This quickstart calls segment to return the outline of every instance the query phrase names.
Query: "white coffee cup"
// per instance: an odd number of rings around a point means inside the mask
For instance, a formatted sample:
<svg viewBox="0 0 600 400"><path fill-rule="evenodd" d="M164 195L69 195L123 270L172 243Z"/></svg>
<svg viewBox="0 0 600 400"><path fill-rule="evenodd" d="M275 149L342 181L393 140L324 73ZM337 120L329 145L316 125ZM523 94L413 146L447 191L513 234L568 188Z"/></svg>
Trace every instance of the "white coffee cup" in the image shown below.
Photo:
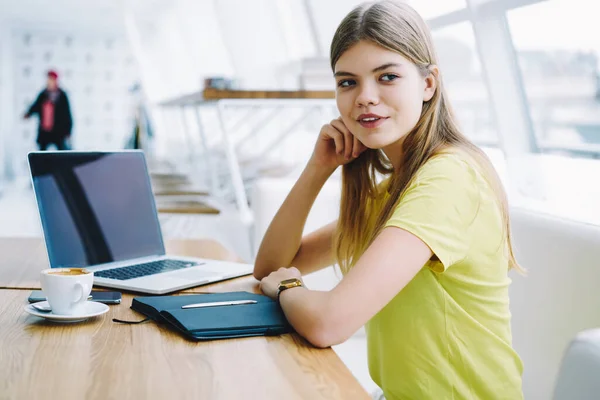
<svg viewBox="0 0 600 400"><path fill-rule="evenodd" d="M93 283L93 272L80 268L53 268L41 271L41 284L42 290L46 296L53 314L60 315L76 315L82 313L85 304L92 289Z"/></svg>

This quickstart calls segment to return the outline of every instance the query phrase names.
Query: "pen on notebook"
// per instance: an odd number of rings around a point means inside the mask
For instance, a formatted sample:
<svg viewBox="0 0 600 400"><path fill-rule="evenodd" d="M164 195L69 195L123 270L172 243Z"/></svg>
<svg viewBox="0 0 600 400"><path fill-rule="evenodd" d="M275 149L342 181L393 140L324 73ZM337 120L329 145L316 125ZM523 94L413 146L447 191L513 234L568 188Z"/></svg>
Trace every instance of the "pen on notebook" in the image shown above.
<svg viewBox="0 0 600 400"><path fill-rule="evenodd" d="M248 304L254 304L258 302L255 300L238 300L236 301L229 301L213 302L201 303L191 304L185 305L181 307L182 309L197 308L209 307L222 306L239 305Z"/></svg>

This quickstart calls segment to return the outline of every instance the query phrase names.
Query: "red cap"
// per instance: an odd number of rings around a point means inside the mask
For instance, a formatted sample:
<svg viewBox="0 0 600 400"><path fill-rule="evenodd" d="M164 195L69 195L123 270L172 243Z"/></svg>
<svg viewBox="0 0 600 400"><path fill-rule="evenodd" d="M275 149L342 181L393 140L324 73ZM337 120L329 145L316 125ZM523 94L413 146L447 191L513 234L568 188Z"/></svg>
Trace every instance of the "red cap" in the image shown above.
<svg viewBox="0 0 600 400"><path fill-rule="evenodd" d="M48 77L51 78L56 79L54 80L58 79L58 74L57 72L53 70L49 70L47 74Z"/></svg>

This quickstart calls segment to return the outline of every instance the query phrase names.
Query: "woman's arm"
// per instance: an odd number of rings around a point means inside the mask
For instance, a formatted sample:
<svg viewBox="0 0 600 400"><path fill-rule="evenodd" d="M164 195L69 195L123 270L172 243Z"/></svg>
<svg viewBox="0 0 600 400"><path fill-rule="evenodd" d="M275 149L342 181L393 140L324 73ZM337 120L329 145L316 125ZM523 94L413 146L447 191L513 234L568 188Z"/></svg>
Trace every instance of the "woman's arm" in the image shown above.
<svg viewBox="0 0 600 400"><path fill-rule="evenodd" d="M296 267L304 275L332 265L335 263L332 246L334 233L337 225L337 220L303 237L299 249L291 263L291 265Z"/></svg>
<svg viewBox="0 0 600 400"><path fill-rule="evenodd" d="M309 163L296 183L272 221L262 241L255 261L254 274L255 278L260 280L279 268L293 265L305 274L319 269L331 264L331 241L335 225L330 224L322 228L302 239L302 234L308 214L316 198L322 187L333 172L333 170L320 168Z"/></svg>
<svg viewBox="0 0 600 400"><path fill-rule="evenodd" d="M302 287L285 290L281 294L279 300L288 320L298 333L318 347L327 347L345 341L396 296L413 278L433 255L432 250L418 237L400 228L390 227L384 229L344 278L333 290L328 292L312 291ZM298 277L298 272L293 269L281 269L262 281L261 288L266 295L276 298L279 282L290 277Z"/></svg>
<svg viewBox="0 0 600 400"><path fill-rule="evenodd" d="M338 166L351 162L359 156L366 148L349 131L339 118L322 127L312 156L308 164L271 223L264 237L255 260L254 275L259 280L282 267L295 266L303 273L312 272L329 265L333 263L331 247L336 222L332 223L314 232L303 239L302 234L308 214L318 194L325 183Z"/></svg>
<svg viewBox="0 0 600 400"><path fill-rule="evenodd" d="M317 292L302 288L294 288L283 291L280 296L280 301L287 318L297 331L317 346L324 347L344 341L390 302L421 270L434 253L439 261L436 265L440 272L466 257L473 239L473 222L481 207L481 187L475 171L468 161L456 154L445 154L430 160L420 171L417 183L407 188L384 228L340 283L331 292ZM296 276L297 271L291 268L275 272L261 282L261 287L265 293L276 298L278 285L283 280ZM488 228L492 230L502 228L494 225Z"/></svg>

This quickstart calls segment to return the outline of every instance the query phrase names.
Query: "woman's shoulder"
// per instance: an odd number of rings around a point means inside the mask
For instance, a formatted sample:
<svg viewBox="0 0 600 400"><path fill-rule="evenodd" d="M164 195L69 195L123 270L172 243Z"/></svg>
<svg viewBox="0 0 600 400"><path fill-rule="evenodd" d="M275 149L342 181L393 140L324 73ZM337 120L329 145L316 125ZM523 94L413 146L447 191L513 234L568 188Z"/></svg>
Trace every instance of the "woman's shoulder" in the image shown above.
<svg viewBox="0 0 600 400"><path fill-rule="evenodd" d="M423 165L417 172L416 176L419 180L434 177L432 178L440 177L446 179L459 181L472 180L477 180L479 168L474 158L465 151L458 149L449 149L435 155L426 162Z"/></svg>
<svg viewBox="0 0 600 400"><path fill-rule="evenodd" d="M473 157L468 154L464 151L459 149L449 149L435 155L425 162L416 172L409 187L417 185L422 182L430 179L437 180L437 179L450 180L457 182L477 181L479 176L479 169ZM389 175L382 178L377 185L377 194L384 194L388 191L391 179Z"/></svg>
<svg viewBox="0 0 600 400"><path fill-rule="evenodd" d="M467 151L459 149L447 149L431 157L422 167L428 166L430 168L448 167L453 168L473 168L475 165L475 161L472 155L468 154Z"/></svg>

